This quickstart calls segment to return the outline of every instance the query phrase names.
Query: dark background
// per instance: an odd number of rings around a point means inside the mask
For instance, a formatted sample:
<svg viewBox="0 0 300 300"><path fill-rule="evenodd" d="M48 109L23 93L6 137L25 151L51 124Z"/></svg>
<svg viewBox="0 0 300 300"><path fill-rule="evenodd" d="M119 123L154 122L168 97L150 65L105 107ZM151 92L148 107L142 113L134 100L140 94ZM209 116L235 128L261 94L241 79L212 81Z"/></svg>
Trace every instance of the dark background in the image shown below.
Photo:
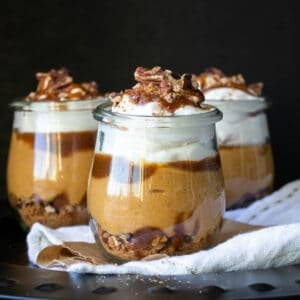
<svg viewBox="0 0 300 300"><path fill-rule="evenodd" d="M5 173L12 118L12 112L8 107L9 102L17 97L25 95L36 87L34 74L38 71L43 71L64 66L70 69L76 80L96 80L103 92L123 89L133 84L133 72L137 65L149 66L160 65L178 72L187 72L200 73L208 66L217 66L229 74L241 72L249 82L264 81L264 94L273 102L268 114L276 167L276 188L299 177L299 121L300 117L299 80L299 48L297 44L300 34L297 1L190 1L141 1L22 1L10 0L1 2L0 19L0 122L1 129L0 168L1 198L5 197Z"/></svg>

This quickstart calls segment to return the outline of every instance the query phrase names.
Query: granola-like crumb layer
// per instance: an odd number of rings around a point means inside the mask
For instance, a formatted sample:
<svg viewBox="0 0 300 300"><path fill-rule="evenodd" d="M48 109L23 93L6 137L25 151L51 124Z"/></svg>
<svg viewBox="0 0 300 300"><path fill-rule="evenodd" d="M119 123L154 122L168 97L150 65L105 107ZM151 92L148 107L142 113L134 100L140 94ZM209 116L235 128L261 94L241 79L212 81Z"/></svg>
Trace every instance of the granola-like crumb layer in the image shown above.
<svg viewBox="0 0 300 300"><path fill-rule="evenodd" d="M230 76L225 75L220 69L216 68L209 68L198 76L198 80L200 85L200 89L204 92L211 89L215 88L224 87L228 87L242 90L254 96L260 96L262 93L263 83L259 82L247 85L246 81L242 75L238 74Z"/></svg>
<svg viewBox="0 0 300 300"><path fill-rule="evenodd" d="M217 225L209 231L204 237L185 235L179 232L170 237L167 236L162 230L156 229L144 228L133 234L131 233L127 233L120 235L113 235L101 228L100 224L96 224L96 230L95 237L106 255L111 259L114 260L114 259L123 261L138 260L142 259L150 255L161 254L172 256L173 255L180 255L193 253L202 249L208 248L216 238L222 226L223 222L221 218Z"/></svg>
<svg viewBox="0 0 300 300"><path fill-rule="evenodd" d="M72 76L71 76L66 68L62 68L60 69L53 69L46 73L37 73L36 76L38 83L36 91L32 92L26 97L26 101L59 101L80 100L84 100L96 98L100 95L98 91L97 84L93 81L91 82L75 83Z"/></svg>
<svg viewBox="0 0 300 300"><path fill-rule="evenodd" d="M29 228L36 222L38 222L46 226L53 228L57 228L63 226L77 225L88 224L88 212L85 205L72 205L68 204L59 206L53 202L36 201L35 199L18 199L15 208L21 221L25 226ZM10 197L15 197L14 195L10 195Z"/></svg>
<svg viewBox="0 0 300 300"><path fill-rule="evenodd" d="M139 67L135 70L134 75L135 79L138 83L133 87L119 93L114 93L110 94L110 98L113 103L113 107L118 107L122 112L122 110L126 111L126 106L122 109L122 101L129 99L130 102L135 105L143 105L152 102L159 103L162 108L166 111L172 113L179 108L186 106L191 106L200 108L200 104L204 101L204 96L198 87L198 82L196 76L191 74L187 74L179 75L169 70L165 70L158 66L150 69Z"/></svg>

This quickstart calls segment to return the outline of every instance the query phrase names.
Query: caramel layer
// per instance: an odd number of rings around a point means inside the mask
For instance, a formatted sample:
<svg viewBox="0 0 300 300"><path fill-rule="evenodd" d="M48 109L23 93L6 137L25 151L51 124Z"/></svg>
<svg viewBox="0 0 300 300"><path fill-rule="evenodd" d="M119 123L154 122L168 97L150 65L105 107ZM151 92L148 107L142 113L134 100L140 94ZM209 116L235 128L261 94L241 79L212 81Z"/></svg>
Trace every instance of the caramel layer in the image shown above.
<svg viewBox="0 0 300 300"><path fill-rule="evenodd" d="M38 132L32 133L17 132L19 131L14 130L14 134L16 139L28 144L36 150L47 151L55 153L59 153L61 156L65 156L69 155L75 151L82 151L87 150L94 149L95 142L96 138L96 131L70 132L43 133Z"/></svg>
<svg viewBox="0 0 300 300"><path fill-rule="evenodd" d="M158 168L171 168L180 169L185 172L215 171L220 170L220 159L218 155L213 158L206 158L200 161L180 161L164 163L151 163L140 161L139 164L129 161L124 158L120 157L113 157L108 154L97 154L94 158L93 166L92 171L92 176L95 178L100 178L109 176L111 173L114 178L120 182L125 182L132 183L140 180L141 176L142 176L144 180L151 176ZM113 172L111 171L113 166L119 166L116 168L114 168Z"/></svg>

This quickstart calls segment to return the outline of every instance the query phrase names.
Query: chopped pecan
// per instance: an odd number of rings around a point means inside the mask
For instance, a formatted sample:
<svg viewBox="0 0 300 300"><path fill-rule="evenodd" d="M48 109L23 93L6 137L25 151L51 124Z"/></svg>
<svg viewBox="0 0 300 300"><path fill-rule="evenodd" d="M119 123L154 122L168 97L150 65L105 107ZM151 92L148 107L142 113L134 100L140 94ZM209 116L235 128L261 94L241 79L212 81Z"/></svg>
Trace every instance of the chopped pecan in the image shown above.
<svg viewBox="0 0 300 300"><path fill-rule="evenodd" d="M199 88L197 77L190 74L179 75L169 70L164 70L160 67L157 66L151 69L147 69L143 67L138 67L134 73L135 78L138 83L133 88L126 90L120 94L112 94L110 97L114 106L122 107L121 103L125 95L129 96L129 99L135 104L144 104L148 102L159 102L164 109L171 112L182 106L189 105L199 107L199 104L205 99Z"/></svg>
<svg viewBox="0 0 300 300"><path fill-rule="evenodd" d="M190 74L184 74L183 77L183 84L182 88L185 90L187 89L191 89L193 88L192 83L192 75Z"/></svg>
<svg viewBox="0 0 300 300"><path fill-rule="evenodd" d="M225 75L222 70L219 69L215 67L209 67L211 68L207 68L205 72L209 74L212 74L217 75L221 77L225 76Z"/></svg>
<svg viewBox="0 0 300 300"><path fill-rule="evenodd" d="M248 85L248 89L249 93L253 94L254 95L260 95L262 94L263 84L262 82L258 82L256 83L255 83Z"/></svg>
<svg viewBox="0 0 300 300"><path fill-rule="evenodd" d="M172 86L169 81L164 79L165 80L162 80L160 84L160 88L162 92L162 93L166 93L167 94L172 91Z"/></svg>
<svg viewBox="0 0 300 300"><path fill-rule="evenodd" d="M94 98L100 95L97 88L97 84L94 82L74 83L72 76L70 76L69 72L66 68L62 68L57 70L53 69L46 73L37 73L36 77L38 81L37 89L35 92L31 92L26 98L27 101L34 101L51 100L55 101L74 100L81 100Z"/></svg>
<svg viewBox="0 0 300 300"><path fill-rule="evenodd" d="M162 67L157 66L151 69L147 69L143 67L137 67L134 74L136 81L141 82L150 83L150 82L159 84L164 78L164 73L161 68Z"/></svg>
<svg viewBox="0 0 300 300"><path fill-rule="evenodd" d="M94 81L90 81L92 82L85 82L81 83L82 88L86 91L86 93L93 95L99 94L98 93L98 87L96 82Z"/></svg>
<svg viewBox="0 0 300 300"><path fill-rule="evenodd" d="M73 79L69 74L68 70L66 68L62 68L58 70L56 70L52 69L50 72L46 73L38 73L37 72L36 77L39 82L37 90L38 91L53 90L61 88L73 82Z"/></svg>
<svg viewBox="0 0 300 300"><path fill-rule="evenodd" d="M203 73L199 75L198 80L200 84L201 91L206 91L213 88L224 87L230 87L242 90L246 92L255 96L260 96L262 92L262 83L256 83L247 85L246 81L242 75L238 74L230 76L226 76L220 69L214 68L209 68Z"/></svg>

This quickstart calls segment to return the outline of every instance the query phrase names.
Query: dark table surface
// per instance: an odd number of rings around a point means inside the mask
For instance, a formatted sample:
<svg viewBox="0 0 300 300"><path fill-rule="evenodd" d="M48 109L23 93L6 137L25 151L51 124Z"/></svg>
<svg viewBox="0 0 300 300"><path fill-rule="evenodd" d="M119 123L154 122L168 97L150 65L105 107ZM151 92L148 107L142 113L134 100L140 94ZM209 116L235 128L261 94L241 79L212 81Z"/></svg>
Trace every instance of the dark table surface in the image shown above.
<svg viewBox="0 0 300 300"><path fill-rule="evenodd" d="M13 217L12 213L5 200L1 201L0 220L1 245L0 250L0 299L7 299L138 299L181 299L185 298L192 299L300 299L300 265L286 267L275 269L252 271L216 273L182 276L160 276L114 275L100 275L69 273L60 271L51 271L38 268L28 262L26 244L26 233L21 228Z"/></svg>

